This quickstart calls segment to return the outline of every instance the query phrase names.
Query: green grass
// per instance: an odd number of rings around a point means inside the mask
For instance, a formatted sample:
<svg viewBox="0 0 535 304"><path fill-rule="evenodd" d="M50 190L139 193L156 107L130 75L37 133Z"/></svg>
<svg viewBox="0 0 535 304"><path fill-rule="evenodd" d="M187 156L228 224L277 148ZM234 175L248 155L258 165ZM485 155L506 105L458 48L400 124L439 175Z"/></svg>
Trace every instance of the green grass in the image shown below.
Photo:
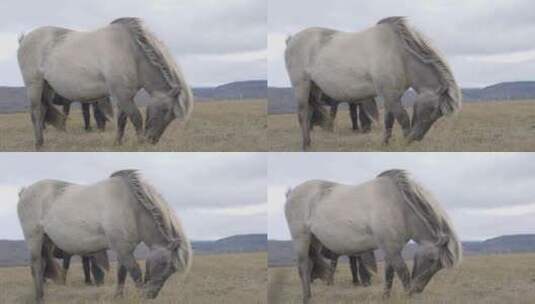
<svg viewBox="0 0 535 304"><path fill-rule="evenodd" d="M263 151L267 151L266 130L266 100L250 100L248 101L233 101L199 102L195 104L195 108L191 118L185 127L176 121L170 124L157 145L153 145L146 143L138 143L131 123L128 121L125 142L120 146L114 145L116 119L108 124L105 132L86 132L83 128L81 111L73 111L68 118L66 132L57 131L50 125L44 133L45 143L43 151ZM14 114L0 114L0 151L34 151L34 139L32 126L29 113L16 113Z"/></svg>
<svg viewBox="0 0 535 304"><path fill-rule="evenodd" d="M353 286L348 264L339 264L333 286L329 286L318 280L312 284L312 303L374 303L397 304L407 303L416 304L441 303L478 304L527 304L534 303L535 295L535 254L512 254L505 255L467 257L458 267L439 271L430 282L423 293L409 297L403 292L399 279L395 276L392 297L386 300L382 298L384 277L382 265L379 269L379 275L374 276L371 287L363 287ZM268 296L271 303L301 303L301 287L296 267L275 267L268 270L269 276Z"/></svg>
<svg viewBox="0 0 535 304"><path fill-rule="evenodd" d="M165 284L158 297L150 302L155 304L188 303L210 304L217 303L266 303L266 290L267 278L266 253L255 253L253 254L234 254L206 256L195 256L190 274L184 280L183 276L175 274ZM115 299L114 295L116 279L116 269L115 264L106 278L105 285L101 287L86 286L83 281L83 276L81 265L77 263L72 265L67 277L67 285L63 286L48 282L45 287L45 302L53 304L75 303L100 304L116 303L121 304L127 304L146 303L147 301L141 298L131 279L127 278L124 298ZM33 285L29 267L11 267L9 268L0 268L0 303L33 303Z"/></svg>
<svg viewBox="0 0 535 304"><path fill-rule="evenodd" d="M378 124L374 126L370 134L359 134L352 131L348 111L339 111L335 124L335 132L324 131L317 126L312 133L312 151L459 151L535 151L535 101L505 101L503 102L488 102L464 103L462 111L450 117L440 119L430 130L423 141L407 145L403 139L399 126L396 122L391 143L386 146L382 145L383 131L382 114ZM281 115L268 115L268 139L270 151L301 151L301 133L297 120L297 114L285 114Z"/></svg>

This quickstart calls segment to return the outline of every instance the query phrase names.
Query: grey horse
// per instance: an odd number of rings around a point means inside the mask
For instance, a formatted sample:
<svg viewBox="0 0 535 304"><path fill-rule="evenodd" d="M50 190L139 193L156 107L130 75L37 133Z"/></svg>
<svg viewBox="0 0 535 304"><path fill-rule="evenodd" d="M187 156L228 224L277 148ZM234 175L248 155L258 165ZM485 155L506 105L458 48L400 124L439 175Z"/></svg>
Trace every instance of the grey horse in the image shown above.
<svg viewBox="0 0 535 304"><path fill-rule="evenodd" d="M297 255L298 269L302 285L304 303L308 303L311 297L310 283L313 277L329 279L329 267L321 256L321 251L323 246L338 255L355 255L372 250L381 249L385 254L385 297L390 295L395 271L401 281L404 288L409 294L421 292L439 269L451 267L459 263L462 257L461 244L446 213L425 190L411 179L404 170L389 170L380 174L377 178L359 185L344 185L326 181L317 180L309 181L299 185L288 193L285 208L286 217ZM414 266L411 274L401 254L402 249L411 239L419 245L414 258Z"/></svg>
<svg viewBox="0 0 535 304"><path fill-rule="evenodd" d="M394 118L400 124L408 141L421 140L436 120L461 108L461 95L460 90L446 61L418 31L408 25L403 17L389 17L378 22L378 24L364 31L348 33L324 28L308 28L288 38L285 54L286 66L298 105L298 118L302 133L303 149L308 149L311 143L309 122L314 108L320 109L322 94L325 94L336 100L357 103L361 103L378 96L383 97L385 110L384 118L385 130L383 142L388 143L392 133ZM401 103L401 97L411 87L418 93L413 108L412 121ZM329 119L328 114L319 109L323 121Z"/></svg>
<svg viewBox="0 0 535 304"><path fill-rule="evenodd" d="M51 90L70 100L85 102L92 102L109 96L117 102L118 111L116 144L122 143L127 117L134 124L139 142L145 138L151 143L156 144L166 128L176 118L187 122L193 108L193 96L190 89L167 47L152 34L139 18L120 18L105 27L89 32L76 31L64 28L48 26L33 30L19 39L18 60L31 105L31 115L34 129L35 145L38 150L44 142L42 130L43 121L61 121L61 113L51 110L49 104L42 96ZM132 99L141 88L145 89L152 99L147 107L144 133L141 113Z"/></svg>
<svg viewBox="0 0 535 304"><path fill-rule="evenodd" d="M105 180L89 185L81 185L55 180L42 180L23 189L19 195L18 213L25 239L30 250L31 266L37 303L43 303L43 282L46 271L50 273L49 277L55 278L62 272L55 268L56 263L51 263L54 249L58 248L72 255L91 255L111 248L117 255L118 265L116 295L122 296L127 273L129 273L137 288L142 288L144 297L155 298L168 278L177 271L188 273L191 263L191 246L176 215L160 194L137 174L135 170L122 170L115 173ZM151 250L147 259L145 277L143 281L141 270L133 254L135 247L142 242Z"/></svg>

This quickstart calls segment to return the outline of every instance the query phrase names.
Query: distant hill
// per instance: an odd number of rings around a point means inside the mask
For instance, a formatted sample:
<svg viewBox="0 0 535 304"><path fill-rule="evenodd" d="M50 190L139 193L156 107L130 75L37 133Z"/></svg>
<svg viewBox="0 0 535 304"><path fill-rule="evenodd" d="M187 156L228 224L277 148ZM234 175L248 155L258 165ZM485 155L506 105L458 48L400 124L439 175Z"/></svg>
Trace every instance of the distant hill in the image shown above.
<svg viewBox="0 0 535 304"><path fill-rule="evenodd" d="M254 80L248 81L233 82L215 87L209 87L191 88L196 100L201 102L205 101L228 100L259 99L267 99L267 80ZM25 87L0 87L0 113L9 113L27 111L29 107L29 102L26 98ZM135 97L136 104L140 106L146 105L149 101L149 96L143 89Z"/></svg>
<svg viewBox="0 0 535 304"><path fill-rule="evenodd" d="M465 256L499 254L516 253L535 252L535 234L529 234L525 235L510 235L502 236L481 241L470 241L462 242L464 253ZM295 264L295 256L292 241L268 240L268 266L289 266ZM403 251L404 258L411 259L414 255L416 248L416 244L410 243ZM383 260L384 255L379 250L375 252L378 260Z"/></svg>
<svg viewBox="0 0 535 304"><path fill-rule="evenodd" d="M463 98L464 102L483 101L510 100L522 100L535 99L535 81L524 81L520 82L504 82L482 88L462 88ZM268 105L268 113L272 114L295 113L297 106L294 100L293 92L293 88L277 87L269 87L267 93L269 102ZM411 104L415 97L415 91L409 90L402 98L403 104Z"/></svg>
<svg viewBox="0 0 535 304"><path fill-rule="evenodd" d="M267 234L248 234L246 235L237 235L213 241L192 241L192 246L195 255L210 255L230 253L240 253L261 252L267 250ZM29 262L29 253L24 240L0 240L0 267L20 265L27 265ZM149 251L147 247L142 244L136 248L135 255L138 259L143 259L147 257ZM115 255L110 252L111 259L115 261Z"/></svg>

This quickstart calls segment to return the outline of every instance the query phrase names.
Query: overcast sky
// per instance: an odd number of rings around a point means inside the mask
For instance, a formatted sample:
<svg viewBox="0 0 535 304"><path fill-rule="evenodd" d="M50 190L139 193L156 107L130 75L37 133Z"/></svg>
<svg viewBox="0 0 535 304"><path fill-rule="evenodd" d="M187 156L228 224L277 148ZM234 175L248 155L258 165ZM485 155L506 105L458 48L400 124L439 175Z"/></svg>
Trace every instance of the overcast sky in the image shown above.
<svg viewBox="0 0 535 304"><path fill-rule="evenodd" d="M462 240L480 240L508 234L535 233L535 154L527 153L516 154L512 153L499 154L494 153L308 153L271 153L269 157L268 198L268 233L270 239L290 239L283 209L286 190L310 179L321 179L350 184L358 184L372 179L385 170L396 168L408 170L414 179L431 192L451 217L458 234Z"/></svg>
<svg viewBox="0 0 535 304"><path fill-rule="evenodd" d="M27 186L42 179L57 179L84 184L96 182L104 179L117 170L133 168L138 168L143 175L164 197L180 218L189 237L195 240L211 240L238 234L265 233L267 228L266 165L267 155L259 153L77 153L0 153L0 239L23 239L22 233L16 210L18 199L18 192L23 186Z"/></svg>
<svg viewBox="0 0 535 304"><path fill-rule="evenodd" d="M268 78L270 86L290 86L284 65L283 55L286 37L308 27L316 26L327 27L347 31L358 31L374 25L381 19L388 16L408 16L410 23L431 40L436 47L444 53L451 66L455 77L462 87L479 87L505 81L534 80L535 70L535 2L531 0L459 0L455 1L401 0L350 1L344 0L331 0L327 1L317 0L269 0L268 26L269 30Z"/></svg>
<svg viewBox="0 0 535 304"><path fill-rule="evenodd" d="M194 86L212 86L234 81L266 78L266 57L267 53L266 28L267 9L265 0L197 0L193 1L175 0L81 0L74 1L60 0L35 1L31 0L2 0L0 4L0 86L22 86L22 80L16 58L18 43L17 37L22 32L28 32L37 27L51 25L81 30L91 30L107 25L116 18L130 16L143 18L149 27L171 50L179 64L183 68L186 79Z"/></svg>

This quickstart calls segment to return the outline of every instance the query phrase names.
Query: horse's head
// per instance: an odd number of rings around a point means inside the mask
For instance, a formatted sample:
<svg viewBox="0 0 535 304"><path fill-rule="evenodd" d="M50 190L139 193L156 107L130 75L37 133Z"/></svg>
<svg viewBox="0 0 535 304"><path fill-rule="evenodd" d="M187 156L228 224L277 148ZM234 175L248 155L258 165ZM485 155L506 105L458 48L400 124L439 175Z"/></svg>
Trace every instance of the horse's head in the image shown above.
<svg viewBox="0 0 535 304"><path fill-rule="evenodd" d="M413 113L411 121L411 129L408 138L409 142L422 140L425 135L432 125L443 115L440 106L440 95L431 91L426 91L421 93L417 96L413 106Z"/></svg>
<svg viewBox="0 0 535 304"><path fill-rule="evenodd" d="M413 268L411 278L411 286L410 293L417 293L422 292L430 280L437 272L443 268L443 266L440 257L440 245L432 244L427 244L421 245L415 254Z"/></svg>
<svg viewBox="0 0 535 304"><path fill-rule="evenodd" d="M151 250L150 254L146 261L146 272L144 282L145 282L144 289L144 295L148 298L152 299L156 297L166 281L172 274L176 272L179 267L177 264L178 260L177 252L178 242L175 247L174 244L168 247L157 247Z"/></svg>
<svg viewBox="0 0 535 304"><path fill-rule="evenodd" d="M181 89L178 86L165 93L155 92L153 93L151 103L146 107L146 112L145 135L149 142L153 144L156 144L171 121L178 117L183 117L185 112L180 102Z"/></svg>

